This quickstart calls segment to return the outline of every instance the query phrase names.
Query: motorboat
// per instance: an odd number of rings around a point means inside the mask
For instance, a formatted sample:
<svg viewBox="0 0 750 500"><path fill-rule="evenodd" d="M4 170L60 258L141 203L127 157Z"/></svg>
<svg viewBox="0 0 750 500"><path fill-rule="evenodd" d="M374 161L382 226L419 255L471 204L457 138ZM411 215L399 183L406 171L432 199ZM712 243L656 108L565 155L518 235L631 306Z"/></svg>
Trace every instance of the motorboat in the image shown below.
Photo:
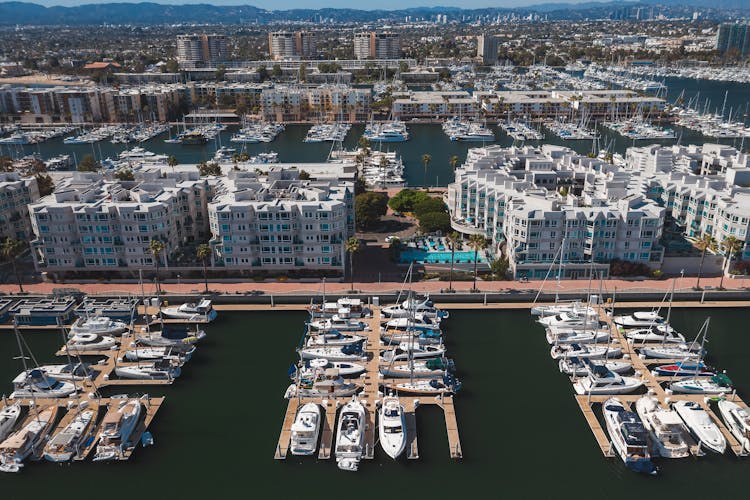
<svg viewBox="0 0 750 500"><path fill-rule="evenodd" d="M363 317L372 313L363 303L361 299L343 297L334 302L324 302L321 304L311 304L309 310L312 318L329 318L335 315L339 315L339 317Z"/></svg>
<svg viewBox="0 0 750 500"><path fill-rule="evenodd" d="M43 372L47 377L51 377L58 380L67 381L81 381L94 379L98 375L99 371L91 367L90 363L67 363L69 364L45 365L39 366L37 369Z"/></svg>
<svg viewBox="0 0 750 500"><path fill-rule="evenodd" d="M59 381L52 376L48 376L42 371L38 369L34 369L22 372L13 380L14 392L9 396L13 399L22 398L63 398L75 393L77 390L76 386L71 382L65 381Z"/></svg>
<svg viewBox="0 0 750 500"><path fill-rule="evenodd" d="M586 358L588 359L617 358L622 357L622 349L617 347L577 344L560 344L552 347L550 353L552 358L556 359L568 357Z"/></svg>
<svg viewBox="0 0 750 500"><path fill-rule="evenodd" d="M595 327L599 322L596 314L591 315L581 312L564 312L553 316L546 316L539 319L537 321L544 326L567 327Z"/></svg>
<svg viewBox="0 0 750 500"><path fill-rule="evenodd" d="M638 350L642 357L654 359L667 359L698 360L702 355L703 351L693 351L683 345L677 345L673 346L661 346L643 347Z"/></svg>
<svg viewBox="0 0 750 500"><path fill-rule="evenodd" d="M585 359L574 357L564 357L559 359L558 364L561 373L576 377L589 375L589 365L598 366L603 366L611 372L621 374L631 371L633 368L631 363L622 361L617 361L594 359Z"/></svg>
<svg viewBox="0 0 750 500"><path fill-rule="evenodd" d="M689 394L724 394L732 391L732 381L724 374L718 374L711 377L701 378L693 377L680 380L671 383L670 388L673 392Z"/></svg>
<svg viewBox="0 0 750 500"><path fill-rule="evenodd" d="M723 454L726 448L726 440L717 424L713 421L709 413L704 410L699 403L691 401L676 401L672 406L675 412L678 414L692 434L701 446L720 454Z"/></svg>
<svg viewBox="0 0 750 500"><path fill-rule="evenodd" d="M338 423L336 436L335 453L337 465L340 469L348 471L356 471L364 452L365 428L366 428L365 413L365 408L355 397L341 408Z"/></svg>
<svg viewBox="0 0 750 500"><path fill-rule="evenodd" d="M91 333L87 333L85 334L78 334L69 339L65 348L69 353L82 354L110 350L116 347L118 343L116 339L110 336L103 336Z"/></svg>
<svg viewBox="0 0 750 500"><path fill-rule="evenodd" d="M613 319L614 324L623 328L642 328L662 324L664 320L656 311L637 311L629 315L623 315L615 316Z"/></svg>
<svg viewBox="0 0 750 500"><path fill-rule="evenodd" d="M378 426L379 434L379 440L382 448L391 458L396 459L403 453L406 445L406 425L404 408L396 396L387 396L383 398L379 413L379 422Z"/></svg>
<svg viewBox="0 0 750 500"><path fill-rule="evenodd" d="M433 303L428 297L421 300L415 298L409 299L395 305L383 307L380 314L385 318L407 318L413 315L419 314L428 318L449 318L449 312L435 308Z"/></svg>
<svg viewBox="0 0 750 500"><path fill-rule="evenodd" d="M193 331L187 328L182 327L169 327L165 325L158 331L148 331L138 336L137 341L142 345L157 347L176 347L192 345L206 337L205 331L197 328Z"/></svg>
<svg viewBox="0 0 750 500"><path fill-rule="evenodd" d="M656 398L649 396L643 396L635 403L636 411L661 457L668 458L684 458L690 455L690 449L687 441L689 433L682 420L677 413L672 410L660 407L659 402Z"/></svg>
<svg viewBox="0 0 750 500"><path fill-rule="evenodd" d="M405 394L447 395L456 393L461 389L462 385L460 381L451 373L443 373L441 377L432 379L422 378L417 378L413 380L406 380L400 381L396 379L389 381L384 380L380 383L388 390Z"/></svg>
<svg viewBox="0 0 750 500"><path fill-rule="evenodd" d="M605 330L566 330L556 333L548 329L546 335L546 339L550 345L563 344L583 344L604 343L608 343L610 339L609 331Z"/></svg>
<svg viewBox="0 0 750 500"><path fill-rule="evenodd" d="M52 430L57 417L58 408L55 404L42 409L31 409L25 424L22 428L13 433L0 444L0 472L18 472L23 465L23 461L28 457L41 451L42 446Z"/></svg>
<svg viewBox="0 0 750 500"><path fill-rule="evenodd" d="M92 316L90 317L81 317L76 320L71 327L69 333L69 338L82 334L91 334L103 336L117 336L121 335L129 330L128 326L125 322L115 321L108 317L104 316Z"/></svg>
<svg viewBox="0 0 750 500"><path fill-rule="evenodd" d="M99 441L93 461L107 461L114 460L120 457L125 449L131 445L129 439L139 421L142 411L142 405L140 399L122 399L117 405L111 406L102 421L99 437Z"/></svg>
<svg viewBox="0 0 750 500"><path fill-rule="evenodd" d="M339 375L345 378L357 377L366 371L366 367L362 364L352 363L346 362L330 361L324 358L316 358L307 361L299 368L295 368L290 373L291 379L296 379L298 374L300 378L311 377L314 370L319 369L332 368L338 370Z"/></svg>
<svg viewBox="0 0 750 500"><path fill-rule="evenodd" d="M697 362L681 361L676 363L657 366L654 370L658 376L663 376L680 377L693 376L697 377L702 376L712 376L716 375L714 371L710 370L703 362Z"/></svg>
<svg viewBox="0 0 750 500"><path fill-rule="evenodd" d="M651 461L649 452L648 433L637 414L626 410L622 403L616 398L609 398L603 405L603 412L606 425L613 447L627 467L636 472L655 475L658 469Z"/></svg>
<svg viewBox="0 0 750 500"><path fill-rule="evenodd" d="M446 350L443 345L418 345L406 342L402 342L399 346L394 349L386 350L382 355L382 360L388 362L395 361L408 360L411 356L411 359L430 358L440 357L444 356Z"/></svg>
<svg viewBox="0 0 750 500"><path fill-rule="evenodd" d="M117 364L114 371L117 376L122 379L159 380L173 380L181 375L181 368L175 365L168 360L159 360L151 362L140 362L136 364Z"/></svg>
<svg viewBox="0 0 750 500"><path fill-rule="evenodd" d="M95 422L95 418L96 412L91 409L75 409L77 413L71 422L51 438L45 447L43 456L47 460L53 462L66 462L70 460L81 451L86 441L92 433Z"/></svg>
<svg viewBox="0 0 750 500"><path fill-rule="evenodd" d="M323 358L333 362L352 362L361 361L365 358L365 354L362 349L362 343L335 347L305 347L297 350L302 360L310 360L319 358Z"/></svg>
<svg viewBox="0 0 750 500"><path fill-rule="evenodd" d="M342 317L337 314L329 318L324 318L310 322L309 325L312 330L323 331L328 331L335 330L340 332L349 331L363 331L369 328L367 324L355 318L347 317Z"/></svg>
<svg viewBox="0 0 750 500"><path fill-rule="evenodd" d="M733 402L725 400L718 401L718 408L722 418L727 427L740 444L744 447L745 450L750 451L750 416L747 409Z"/></svg>
<svg viewBox="0 0 750 500"><path fill-rule="evenodd" d="M304 377L300 375L298 382L289 385L284 396L287 399L298 397L321 397L325 398L348 397L354 395L362 389L362 386L354 383L345 381L336 368L328 368L324 369L315 369Z"/></svg>
<svg viewBox="0 0 750 500"><path fill-rule="evenodd" d="M550 305L535 306L531 308L531 314L535 316L545 317L550 316L555 316L563 313L582 314L580 313L586 314L591 317L597 316L596 309L583 305L580 301L575 302L563 303L557 303Z"/></svg>
<svg viewBox="0 0 750 500"><path fill-rule="evenodd" d="M413 330L407 330L409 331L402 332L382 333L380 337L381 341L386 345L398 345L402 343L413 342L422 345L434 345L442 343L442 333L438 330L423 331Z"/></svg>
<svg viewBox="0 0 750 500"><path fill-rule="evenodd" d="M125 360L134 362L141 361L148 361L167 360L174 364L183 364L190 360L196 349L195 345L188 345L186 349L167 346L158 346L154 347L136 345L125 351L123 357Z"/></svg>
<svg viewBox="0 0 750 500"><path fill-rule="evenodd" d="M306 345L310 347L319 346L342 346L360 343L366 340L366 336L354 335L343 335L337 330L332 330L329 332L335 332L335 335L310 335L307 341Z"/></svg>
<svg viewBox="0 0 750 500"><path fill-rule="evenodd" d="M609 370L606 365L585 363L589 360L582 361L587 365L589 371L588 376L578 379L573 385L575 392L580 395L622 394L627 394L633 392L643 386L643 380L633 377L624 377Z"/></svg>
<svg viewBox="0 0 750 500"><path fill-rule="evenodd" d="M662 324L657 326L627 330L625 333L625 337L635 343L657 342L670 343L679 343L681 344L685 342L685 337L667 325Z"/></svg>
<svg viewBox="0 0 750 500"><path fill-rule="evenodd" d="M426 359L418 359L411 362L403 362L382 364L378 367L380 372L384 377L401 378L421 378L440 379L445 372L455 372L455 366L453 360L445 358L438 357Z"/></svg>
<svg viewBox="0 0 750 500"><path fill-rule="evenodd" d="M314 403L307 403L300 408L297 413L291 428L290 452L294 455L312 455L316 451L321 421L321 410L319 405Z"/></svg>
<svg viewBox="0 0 750 500"><path fill-rule="evenodd" d="M178 306L166 307L161 309L160 314L164 317L172 319L179 319L187 321L202 322L210 322L216 319L217 315L216 311L212 306L212 300L204 299L196 303L185 303Z"/></svg>
<svg viewBox="0 0 750 500"><path fill-rule="evenodd" d="M13 429L21 414L21 407L19 403L10 404L6 403L1 411L0 409L0 442L6 439Z"/></svg>

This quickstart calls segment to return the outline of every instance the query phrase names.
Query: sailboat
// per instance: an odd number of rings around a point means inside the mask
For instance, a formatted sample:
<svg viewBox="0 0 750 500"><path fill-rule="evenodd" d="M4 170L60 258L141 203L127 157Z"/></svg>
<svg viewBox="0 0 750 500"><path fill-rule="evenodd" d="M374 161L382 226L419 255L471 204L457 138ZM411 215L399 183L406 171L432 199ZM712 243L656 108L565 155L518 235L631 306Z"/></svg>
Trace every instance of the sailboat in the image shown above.
<svg viewBox="0 0 750 500"><path fill-rule="evenodd" d="M455 368L453 360L445 358L429 358L431 359L413 360L411 362L391 363L384 363L380 365L379 370L384 377L401 378L407 378L412 377L421 378L440 379L447 372L453 372Z"/></svg>
<svg viewBox="0 0 750 500"><path fill-rule="evenodd" d="M4 440L0 445L0 472L19 472L25 459L41 451L45 441L52 430L57 417L58 408L55 404L42 409L35 408L23 427Z"/></svg>
<svg viewBox="0 0 750 500"><path fill-rule="evenodd" d="M364 451L365 430L366 426L365 415L365 408L355 397L344 405L340 411L336 435L335 454L337 465L340 469L348 471L354 471L358 470L359 463L363 455Z"/></svg>
<svg viewBox="0 0 750 500"><path fill-rule="evenodd" d="M392 458L395 459L404 452L406 441L406 425L404 408L401 404L397 396L387 396L383 399L379 414L379 438L382 449Z"/></svg>
<svg viewBox="0 0 750 500"><path fill-rule="evenodd" d="M54 462L66 462L70 460L82 450L85 442L92 433L96 420L96 411L92 409L79 408L75 410L77 414L70 423L56 434L52 438L47 444L44 451L44 458L49 461Z"/></svg>
<svg viewBox="0 0 750 500"><path fill-rule="evenodd" d="M0 410L0 442L6 439L13 429L21 414L21 407L19 403L10 404L6 401L2 410Z"/></svg>

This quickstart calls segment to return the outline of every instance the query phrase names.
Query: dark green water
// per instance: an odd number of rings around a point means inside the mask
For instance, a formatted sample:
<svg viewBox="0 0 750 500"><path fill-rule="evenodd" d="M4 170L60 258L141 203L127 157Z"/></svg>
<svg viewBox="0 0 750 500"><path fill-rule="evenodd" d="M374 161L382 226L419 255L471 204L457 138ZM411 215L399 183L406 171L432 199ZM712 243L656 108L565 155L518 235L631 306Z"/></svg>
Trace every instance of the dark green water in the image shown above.
<svg viewBox="0 0 750 500"><path fill-rule="evenodd" d="M393 462L378 449L375 460L364 461L358 473L339 472L333 460L291 457L281 463L272 459L286 405L282 395L287 385L286 369L293 360L305 316L301 313L225 313L209 330L209 335L174 386L154 389L151 393L168 397L151 428L157 445L137 450L129 463L95 464L88 462L62 466L32 462L19 475L2 475L4 498L75 498L98 491L102 498L199 498L210 494L217 498L330 498L343 494L364 498L549 498L553 496L585 498L651 498L666 495L700 498L744 497L750 461L710 455L698 460L660 461L661 475L655 478L632 474L618 461L604 459L574 399L572 387L548 355L549 348L540 329L525 311L453 311L445 330L450 357L455 359L465 390L456 397L456 408L465 459L457 463L450 460L442 415L438 409L423 407L416 413L421 460ZM712 316L709 347L713 364L728 371L743 396L750 387L750 364L746 363L750 340L741 326L750 319L750 313L739 309L679 311L672 315L675 327L692 336L708 314ZM0 372L6 388L20 369L12 334L0 336L0 350L5 356ZM59 337L50 333L25 334L40 361L52 361Z"/></svg>

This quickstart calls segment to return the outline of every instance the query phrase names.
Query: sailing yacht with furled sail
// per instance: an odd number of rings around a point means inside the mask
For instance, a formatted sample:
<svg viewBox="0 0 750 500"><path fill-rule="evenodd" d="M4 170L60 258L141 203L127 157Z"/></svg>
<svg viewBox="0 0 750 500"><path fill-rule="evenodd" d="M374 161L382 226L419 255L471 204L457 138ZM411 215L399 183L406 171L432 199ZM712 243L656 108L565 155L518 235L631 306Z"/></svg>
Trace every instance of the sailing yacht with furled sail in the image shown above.
<svg viewBox="0 0 750 500"><path fill-rule="evenodd" d="M122 399L118 405L111 407L105 416L102 422L102 429L99 435L99 441L93 461L105 461L114 460L120 457L129 443L128 441L132 433L135 429L141 416L142 408L141 401L137 399Z"/></svg>
<svg viewBox="0 0 750 500"><path fill-rule="evenodd" d="M92 409L87 409L84 407L72 411L78 412L71 422L55 435L52 438L47 444L44 451L44 458L49 461L54 462L67 462L76 456L82 449L86 440L92 434L96 419L97 412Z"/></svg>
<svg viewBox="0 0 750 500"><path fill-rule="evenodd" d="M54 405L42 409L34 408L23 427L4 440L0 445L0 472L19 472L25 459L41 451L46 440L52 430L57 417L58 407Z"/></svg>

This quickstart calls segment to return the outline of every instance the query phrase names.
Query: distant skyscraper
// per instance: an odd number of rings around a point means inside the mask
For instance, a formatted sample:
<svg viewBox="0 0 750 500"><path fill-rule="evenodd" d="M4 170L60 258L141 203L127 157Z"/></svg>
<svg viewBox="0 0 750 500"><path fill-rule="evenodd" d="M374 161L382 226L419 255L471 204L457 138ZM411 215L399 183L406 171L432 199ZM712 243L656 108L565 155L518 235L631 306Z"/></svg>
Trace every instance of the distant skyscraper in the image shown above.
<svg viewBox="0 0 750 500"><path fill-rule="evenodd" d="M279 31L269 33L269 54L272 59L285 59L298 57L313 58L317 53L316 33L304 31L294 32Z"/></svg>
<svg viewBox="0 0 750 500"><path fill-rule="evenodd" d="M396 59L400 57L401 51L399 34L387 32L366 32L362 33L355 33L354 38L354 55L356 59Z"/></svg>
<svg viewBox="0 0 750 500"><path fill-rule="evenodd" d="M723 54L732 49L737 49L741 58L750 55L750 23L724 23L719 26L716 43L716 49Z"/></svg>
<svg viewBox="0 0 750 500"><path fill-rule="evenodd" d="M181 65L202 66L213 64L224 61L228 58L227 41L225 35L219 35L194 34L190 35L177 35L177 60Z"/></svg>
<svg viewBox="0 0 750 500"><path fill-rule="evenodd" d="M497 62L498 54L498 40L496 36L483 34L477 37L477 57L482 59L482 63L486 65L492 65Z"/></svg>

